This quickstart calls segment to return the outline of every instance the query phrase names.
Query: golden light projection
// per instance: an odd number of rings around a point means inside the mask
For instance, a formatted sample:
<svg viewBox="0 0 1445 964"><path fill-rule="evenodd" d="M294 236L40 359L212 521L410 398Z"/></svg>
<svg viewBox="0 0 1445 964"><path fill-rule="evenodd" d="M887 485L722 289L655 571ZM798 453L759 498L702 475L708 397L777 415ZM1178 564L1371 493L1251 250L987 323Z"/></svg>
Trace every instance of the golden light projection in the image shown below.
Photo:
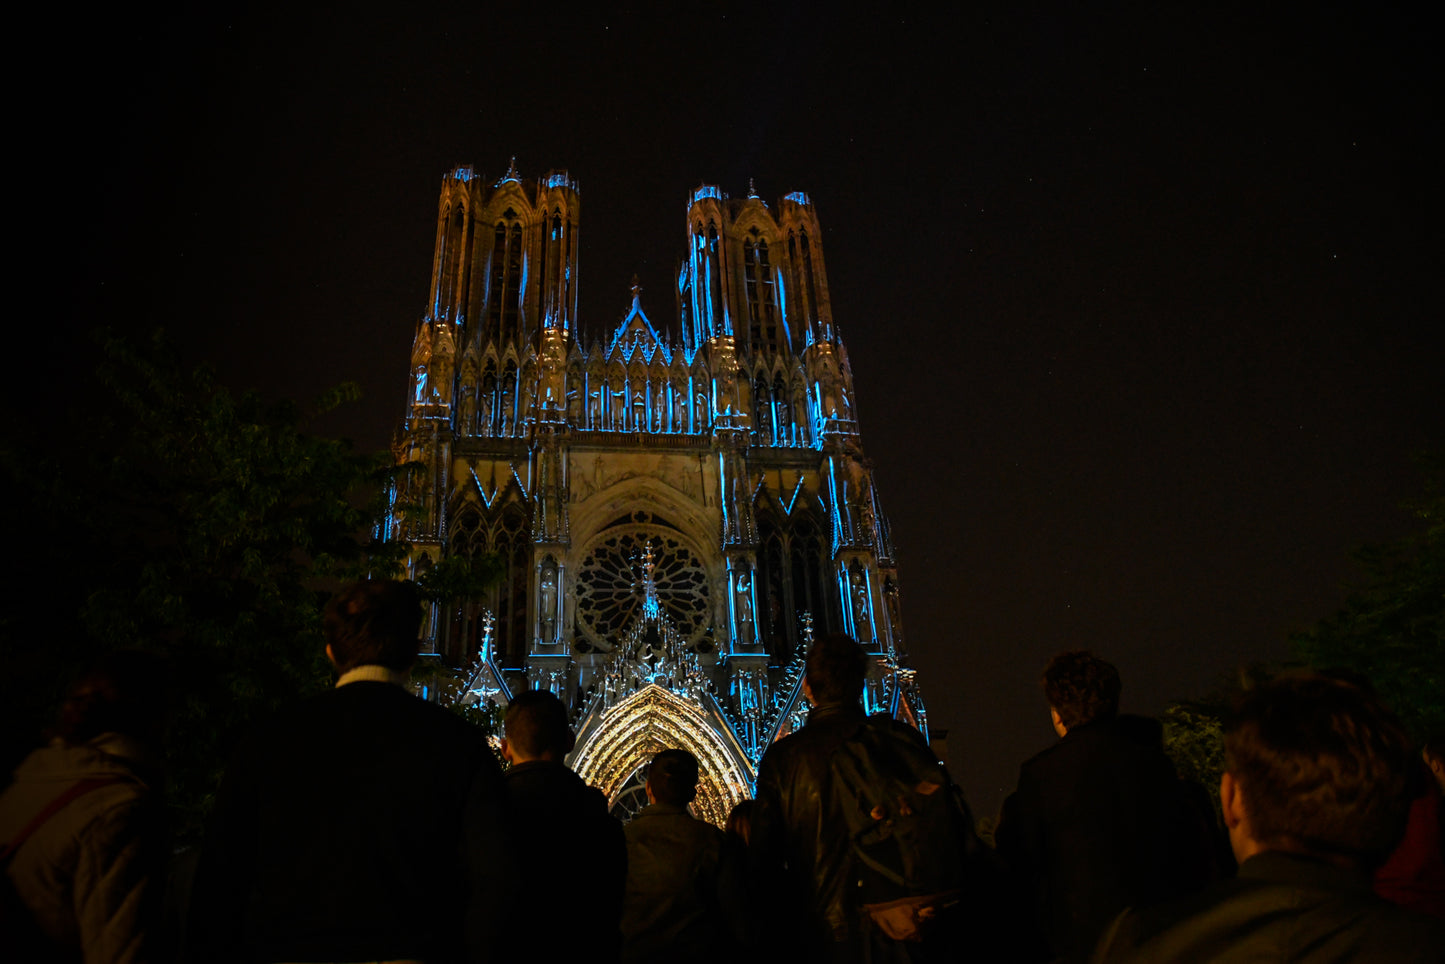
<svg viewBox="0 0 1445 964"><path fill-rule="evenodd" d="M699 760L699 792L693 808L698 816L721 828L734 805L750 796L751 778L740 746L729 747L721 734L729 731L700 706L652 683L606 711L597 727L578 750L571 766L585 782L602 790L612 806L630 776L662 749L677 748L689 751Z"/></svg>

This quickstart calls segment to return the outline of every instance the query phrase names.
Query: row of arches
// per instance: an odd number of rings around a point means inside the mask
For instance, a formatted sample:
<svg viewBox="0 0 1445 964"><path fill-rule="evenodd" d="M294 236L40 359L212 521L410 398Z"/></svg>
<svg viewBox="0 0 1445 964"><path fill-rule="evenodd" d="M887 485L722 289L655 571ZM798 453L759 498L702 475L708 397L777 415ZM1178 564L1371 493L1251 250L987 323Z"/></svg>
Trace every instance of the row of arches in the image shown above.
<svg viewBox="0 0 1445 964"><path fill-rule="evenodd" d="M702 434L712 430L715 413L749 410L759 444L777 446L808 446L814 443L816 420L826 414L820 407L823 393L814 393L802 371L758 373L750 384L744 381L745 398L735 400L723 397L705 366L625 365L617 363L568 366L563 399L558 401L568 423L581 430L638 433ZM538 418L538 376L536 363L529 359L521 368L511 359L499 370L496 362L489 359L479 378L473 362L464 363L454 428L462 436L511 437L526 435L528 423Z"/></svg>

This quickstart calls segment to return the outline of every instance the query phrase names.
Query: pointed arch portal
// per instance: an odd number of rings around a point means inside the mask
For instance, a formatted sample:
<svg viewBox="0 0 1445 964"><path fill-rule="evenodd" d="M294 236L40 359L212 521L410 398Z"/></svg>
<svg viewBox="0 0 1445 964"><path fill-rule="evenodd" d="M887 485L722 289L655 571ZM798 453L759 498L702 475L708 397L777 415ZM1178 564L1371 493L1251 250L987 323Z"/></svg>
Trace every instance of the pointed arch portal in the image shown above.
<svg viewBox="0 0 1445 964"><path fill-rule="evenodd" d="M603 713L590 734L586 734L570 766L585 782L602 790L613 807L631 779L660 750L679 747L693 754L699 761L699 791L693 807L697 816L721 828L733 805L750 797L753 776L740 747L726 737L730 730L702 707L655 684L650 684Z"/></svg>

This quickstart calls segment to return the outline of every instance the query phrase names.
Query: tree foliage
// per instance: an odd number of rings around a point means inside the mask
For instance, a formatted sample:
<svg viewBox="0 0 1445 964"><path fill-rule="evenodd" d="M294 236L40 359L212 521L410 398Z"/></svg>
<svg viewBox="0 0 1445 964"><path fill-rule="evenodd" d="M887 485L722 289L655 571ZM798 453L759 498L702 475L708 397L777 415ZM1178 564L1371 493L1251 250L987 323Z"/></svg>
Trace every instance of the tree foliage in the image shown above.
<svg viewBox="0 0 1445 964"><path fill-rule="evenodd" d="M18 650L29 671L48 682L44 711L50 713L60 678L73 676L98 649L136 647L165 653L173 669L176 696L169 736L170 791L183 837L196 832L236 736L259 715L329 684L320 632L321 610L330 587L365 574L393 575L405 546L370 539L392 468L388 456L358 454L348 441L309 435L306 416L290 402L267 403L254 393L232 394L203 367L186 372L159 333L142 347L102 334L104 360L99 375L115 401L104 429L91 435L87 451L67 465L46 464L6 451L7 481L28 511L53 521L62 538L42 548L44 568L74 612L61 639L45 639L33 622L7 626L7 649ZM316 414L357 397L355 386L342 385L318 401Z"/></svg>
<svg viewBox="0 0 1445 964"><path fill-rule="evenodd" d="M1199 783L1208 791L1217 811L1219 807L1219 787L1224 765L1223 722L1219 706L1209 703L1183 702L1170 705L1161 716L1164 733L1164 749L1173 762L1180 778Z"/></svg>
<svg viewBox="0 0 1445 964"><path fill-rule="evenodd" d="M472 556L458 555L449 556L432 565L416 581L424 597L430 600L443 602L453 600L477 600L505 574L505 562L498 553L489 553Z"/></svg>
<svg viewBox="0 0 1445 964"><path fill-rule="evenodd" d="M1425 495L1407 506L1420 522L1418 530L1389 544L1368 546L1355 554L1366 576L1361 586L1352 592L1341 609L1307 631L1296 634L1292 640L1299 657L1312 668L1323 671L1344 670L1364 676L1419 740L1445 730L1445 454L1438 453L1422 459L1427 475Z"/></svg>

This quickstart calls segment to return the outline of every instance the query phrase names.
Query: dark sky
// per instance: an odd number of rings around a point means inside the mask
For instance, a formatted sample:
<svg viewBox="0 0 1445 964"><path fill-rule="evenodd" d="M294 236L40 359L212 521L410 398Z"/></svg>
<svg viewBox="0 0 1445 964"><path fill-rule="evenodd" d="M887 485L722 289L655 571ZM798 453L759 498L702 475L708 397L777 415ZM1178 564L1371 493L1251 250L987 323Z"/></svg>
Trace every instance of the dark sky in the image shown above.
<svg viewBox="0 0 1445 964"><path fill-rule="evenodd" d="M1374 4L1293 19L1247 7L1150 4L1035 16L1012 9L846 15L836 6L699 4L682 13L640 5L572 14L553 4L507 3L319 12L234 5L188 15L119 11L56 26L43 46L61 80L34 105L37 195L58 200L61 326L40 326L50 350L75 353L76 331L99 321L132 331L164 323L190 358L212 362L227 384L308 400L339 380L359 381L366 398L325 424L369 449L383 447L402 412L410 342L427 294L440 175L460 163L496 179L513 155L524 177L564 168L581 182L581 319L589 338L619 319L635 272L653 320L671 323L673 266L684 251L686 192L704 181L741 195L752 177L766 200L806 189L820 216L834 312L852 356L864 436L899 548L906 631L936 727L949 729L951 763L980 813L996 808L1020 761L1053 738L1035 678L1051 652L1088 646L1121 666L1127 709L1155 712L1171 699L1199 695L1241 662L1284 658L1287 636L1339 604L1353 546L1402 534L1411 519L1396 506L1419 488L1410 453L1445 443L1442 367L1439 54L1422 14Z"/></svg>

